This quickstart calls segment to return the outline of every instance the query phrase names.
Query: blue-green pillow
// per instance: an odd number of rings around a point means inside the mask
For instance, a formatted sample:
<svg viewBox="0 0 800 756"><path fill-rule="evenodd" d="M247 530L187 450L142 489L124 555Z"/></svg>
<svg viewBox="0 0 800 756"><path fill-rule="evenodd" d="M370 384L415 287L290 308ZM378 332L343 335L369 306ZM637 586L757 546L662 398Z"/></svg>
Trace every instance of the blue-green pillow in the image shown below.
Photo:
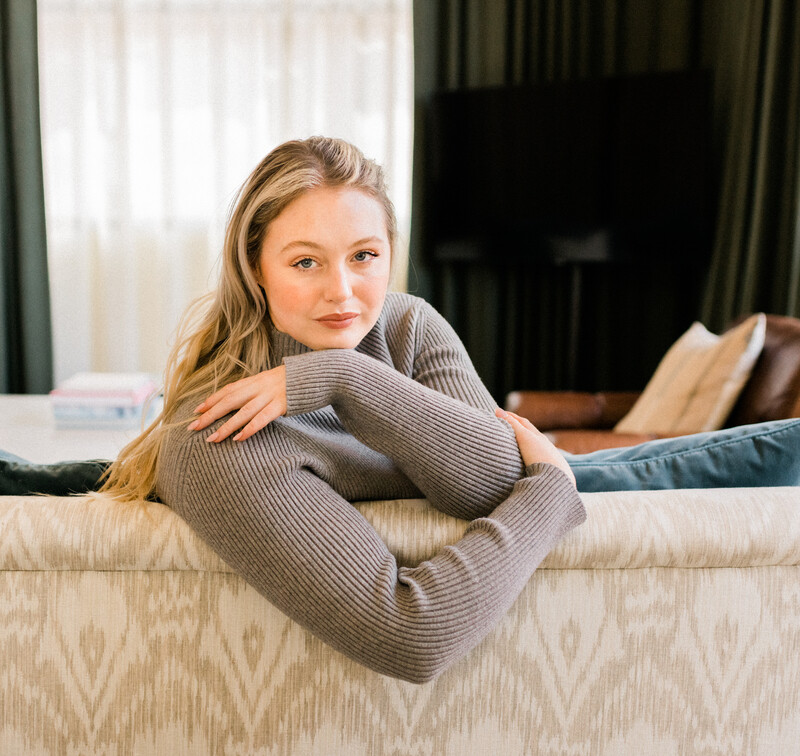
<svg viewBox="0 0 800 756"><path fill-rule="evenodd" d="M716 431L653 441L630 447L607 449L581 455L565 455L575 474L579 492L696 488L784 486L800 486L800 419L790 419L743 426Z"/></svg>

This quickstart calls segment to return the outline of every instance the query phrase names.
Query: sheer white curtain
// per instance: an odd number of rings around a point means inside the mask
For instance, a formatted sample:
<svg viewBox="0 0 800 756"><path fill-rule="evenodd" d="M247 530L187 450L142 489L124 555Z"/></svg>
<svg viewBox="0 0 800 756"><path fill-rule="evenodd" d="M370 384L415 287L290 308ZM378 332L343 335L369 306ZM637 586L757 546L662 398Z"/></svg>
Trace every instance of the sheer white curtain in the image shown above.
<svg viewBox="0 0 800 756"><path fill-rule="evenodd" d="M42 122L56 381L82 370L161 372L177 321L187 303L213 285L227 210L238 186L264 154L286 139L322 134L347 138L385 166L402 231L409 227L412 123L412 57L411 0L39 0Z"/></svg>

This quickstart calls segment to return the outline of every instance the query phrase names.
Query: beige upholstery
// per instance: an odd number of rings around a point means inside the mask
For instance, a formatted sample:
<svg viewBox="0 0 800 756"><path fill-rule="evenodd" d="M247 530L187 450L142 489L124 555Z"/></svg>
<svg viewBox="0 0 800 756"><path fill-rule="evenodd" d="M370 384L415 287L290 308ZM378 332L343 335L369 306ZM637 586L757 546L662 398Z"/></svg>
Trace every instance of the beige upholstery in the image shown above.
<svg viewBox="0 0 800 756"><path fill-rule="evenodd" d="M0 497L0 754L346 754L454 754L778 754L796 753L800 723L800 487L690 491L623 492L585 495L589 519L558 546L527 586L509 614L479 647L431 683L419 687L377 675L336 653L274 609L212 554L170 510L156 503L127 508L103 500ZM466 524L438 514L420 500L362 504L361 508L404 563L414 563L458 536Z"/></svg>

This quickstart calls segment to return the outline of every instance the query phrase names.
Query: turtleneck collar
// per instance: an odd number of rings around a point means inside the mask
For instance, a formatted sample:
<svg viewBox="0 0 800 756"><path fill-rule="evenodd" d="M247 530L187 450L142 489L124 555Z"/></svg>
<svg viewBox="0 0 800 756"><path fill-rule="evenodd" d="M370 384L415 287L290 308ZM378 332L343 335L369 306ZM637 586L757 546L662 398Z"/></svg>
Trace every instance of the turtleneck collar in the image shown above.
<svg viewBox="0 0 800 756"><path fill-rule="evenodd" d="M270 338L271 361L273 365L280 365L284 357L293 356L313 351L311 348L299 342L288 334L277 330L271 322L269 322Z"/></svg>
<svg viewBox="0 0 800 756"><path fill-rule="evenodd" d="M268 320L270 335L270 361L273 366L280 365L285 357L295 356L315 351L309 347L296 340L288 334L280 331ZM373 328L369 331L361 342L355 347L355 351L366 353L381 359L388 355L382 341L384 313L382 312Z"/></svg>

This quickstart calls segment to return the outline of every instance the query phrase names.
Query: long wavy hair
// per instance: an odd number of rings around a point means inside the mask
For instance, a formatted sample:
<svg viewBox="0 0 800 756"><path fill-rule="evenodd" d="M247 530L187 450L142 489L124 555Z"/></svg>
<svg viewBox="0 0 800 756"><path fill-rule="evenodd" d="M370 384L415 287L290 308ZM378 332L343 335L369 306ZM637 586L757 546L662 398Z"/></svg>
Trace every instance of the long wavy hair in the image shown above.
<svg viewBox="0 0 800 756"><path fill-rule="evenodd" d="M175 425L175 409L190 398L199 402L222 386L271 367L267 300L254 275L268 226L291 202L310 190L320 187L347 187L361 190L381 203L385 213L388 238L393 252L397 236L397 224L393 206L388 196L381 167L348 142L336 138L313 137L284 143L269 153L248 177L234 200L225 233L220 280L216 290L194 301L183 317L164 374L164 403L162 412L141 434L123 449L108 471L101 492L121 501L132 501L151 497L154 493L159 454L168 430Z"/></svg>

